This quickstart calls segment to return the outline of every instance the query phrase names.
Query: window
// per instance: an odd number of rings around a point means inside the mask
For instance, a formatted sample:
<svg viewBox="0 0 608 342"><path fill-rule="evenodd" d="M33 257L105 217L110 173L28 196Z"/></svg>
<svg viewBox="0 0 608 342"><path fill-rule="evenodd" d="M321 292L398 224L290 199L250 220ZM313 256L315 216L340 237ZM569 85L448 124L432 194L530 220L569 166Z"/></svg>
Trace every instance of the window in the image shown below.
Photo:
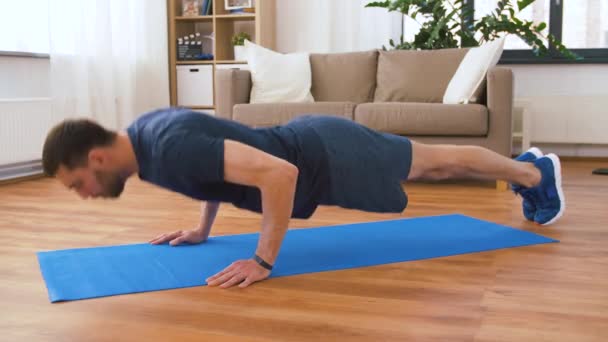
<svg viewBox="0 0 608 342"><path fill-rule="evenodd" d="M550 0L537 0L519 13L518 12L517 17L523 20L533 21L536 25L542 22L549 23L550 7ZM474 13L475 21L495 10L497 6L498 0L475 0L475 11ZM510 34L505 41L505 49L511 50L516 49L531 50L531 47L518 37ZM548 27L542 32L546 35L550 32ZM544 44L547 44L546 39ZM511 2L515 4L514 0Z"/></svg>
<svg viewBox="0 0 608 342"><path fill-rule="evenodd" d="M563 0L563 11L562 36L563 42L567 47L577 49L600 48L608 48L608 0Z"/></svg>
<svg viewBox="0 0 608 342"><path fill-rule="evenodd" d="M0 0L0 51L7 52L38 53L49 53L49 22L48 18L49 0L38 0L18 1Z"/></svg>
<svg viewBox="0 0 608 342"><path fill-rule="evenodd" d="M532 20L537 23L542 21L548 23L548 30L544 33L551 33L568 48L583 58L583 60L577 61L566 59L557 52L551 51L548 56L541 58L534 56L527 44L517 37L509 37L505 44L505 51L501 60L502 63L608 63L608 0L536 0L517 16L523 19ZM495 8L498 0L468 0L470 5L475 9L475 18L479 18ZM511 0L512 4L516 5L516 0Z"/></svg>
<svg viewBox="0 0 608 342"><path fill-rule="evenodd" d="M608 0L536 0L521 12L517 14L518 18L528 20L537 23L544 22L548 25L544 32L545 36L550 32L568 48L584 59L580 60L572 60L564 57L549 46L550 52L546 57L538 57L533 54L530 47L517 36L508 36L505 45L505 50L501 59L501 63L608 63ZM476 20L496 9L498 0L466 0L466 4L472 8ZM403 35L405 41L412 41L420 29L421 19L415 20L404 16ZM517 0L509 0L512 5L517 9Z"/></svg>
<svg viewBox="0 0 608 342"><path fill-rule="evenodd" d="M403 31L403 37L404 41L413 41L415 36L418 32L420 29L423 22L422 16L418 16L414 19L408 16L404 16Z"/></svg>

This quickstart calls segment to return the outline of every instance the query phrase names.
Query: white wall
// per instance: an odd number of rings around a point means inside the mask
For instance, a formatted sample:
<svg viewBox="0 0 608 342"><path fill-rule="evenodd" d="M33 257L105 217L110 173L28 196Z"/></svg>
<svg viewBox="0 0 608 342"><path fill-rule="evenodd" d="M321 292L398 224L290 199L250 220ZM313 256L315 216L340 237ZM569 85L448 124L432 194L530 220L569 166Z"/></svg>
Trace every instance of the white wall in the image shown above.
<svg viewBox="0 0 608 342"><path fill-rule="evenodd" d="M389 45L389 38L398 39L401 32L402 19L400 14L395 12L388 13L384 8L368 8L364 6L372 0L277 0L276 29L277 44L276 50L283 53L296 52L309 52L318 53L360 51L379 48L383 45Z"/></svg>
<svg viewBox="0 0 608 342"><path fill-rule="evenodd" d="M0 179L17 175L26 175L39 172L37 167L32 168L28 165L18 169L7 170L4 166L19 163L29 162L40 158L40 152L47 129L54 123L50 101L50 85L49 81L50 65L49 59L18 57L0 56Z"/></svg>
<svg viewBox="0 0 608 342"><path fill-rule="evenodd" d="M50 96L50 86L49 79L50 63L49 59L35 58L18 57L0 56L0 99L29 98L37 98Z"/></svg>
<svg viewBox="0 0 608 342"><path fill-rule="evenodd" d="M513 70L516 85L515 92L515 97L541 96L608 95L608 64L604 65L585 64L587 65L508 65Z"/></svg>
<svg viewBox="0 0 608 342"><path fill-rule="evenodd" d="M608 65L596 64L586 65L508 65L514 71L515 91L515 98L529 101L531 139L533 144L542 146L546 150L551 150L561 155L576 156L608 156Z"/></svg>

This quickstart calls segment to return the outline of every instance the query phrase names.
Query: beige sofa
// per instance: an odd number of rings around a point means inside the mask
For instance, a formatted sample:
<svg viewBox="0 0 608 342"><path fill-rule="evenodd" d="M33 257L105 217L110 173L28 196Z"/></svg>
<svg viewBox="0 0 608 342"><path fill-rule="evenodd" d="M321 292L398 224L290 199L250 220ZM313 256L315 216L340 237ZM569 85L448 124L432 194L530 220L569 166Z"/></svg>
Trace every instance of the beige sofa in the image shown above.
<svg viewBox="0 0 608 342"><path fill-rule="evenodd" d="M218 70L216 77L216 115L238 121L254 127L262 127L282 124L299 115L306 114L323 114L342 116L377 130L407 136L417 141L428 143L469 144L484 146L505 156L511 156L512 133L513 76L510 69L499 67L492 68L487 74L486 81L479 93L479 103L450 105L442 104L443 95L452 77L466 53L467 49L447 49L427 51L371 51L335 54L310 54L314 103L292 103L248 104L252 84L250 71L236 69Z"/></svg>

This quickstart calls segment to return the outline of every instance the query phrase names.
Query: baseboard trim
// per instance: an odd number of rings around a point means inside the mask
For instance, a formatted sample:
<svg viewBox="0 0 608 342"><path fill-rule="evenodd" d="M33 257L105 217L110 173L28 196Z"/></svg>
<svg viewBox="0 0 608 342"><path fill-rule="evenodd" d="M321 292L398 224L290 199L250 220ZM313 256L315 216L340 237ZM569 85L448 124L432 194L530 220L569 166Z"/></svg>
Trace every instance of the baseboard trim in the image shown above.
<svg viewBox="0 0 608 342"><path fill-rule="evenodd" d="M530 145L538 147L545 153L553 153L557 155L561 158L576 158L577 160L602 161L608 160L608 145L574 144L543 143L533 143ZM512 151L514 155L519 155L522 151L521 144L514 144Z"/></svg>
<svg viewBox="0 0 608 342"><path fill-rule="evenodd" d="M43 176L43 172L41 160L18 163L4 165L0 165L0 182L3 183L11 181L18 180L25 178L38 177Z"/></svg>

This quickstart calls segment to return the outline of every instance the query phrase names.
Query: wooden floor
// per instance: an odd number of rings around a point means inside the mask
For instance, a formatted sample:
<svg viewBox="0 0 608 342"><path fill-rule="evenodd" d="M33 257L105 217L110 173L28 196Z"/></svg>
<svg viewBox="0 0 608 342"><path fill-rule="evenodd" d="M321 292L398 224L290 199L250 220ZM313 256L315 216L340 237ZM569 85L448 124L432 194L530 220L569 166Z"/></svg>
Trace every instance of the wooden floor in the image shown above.
<svg viewBox="0 0 608 342"><path fill-rule="evenodd" d="M564 183L569 209L560 221L549 228L526 222L520 212L520 200L510 192L498 192L489 184L407 184L410 206L403 215L374 214L323 207L309 220L292 220L291 228L307 227L452 213L460 213L559 239L561 243L534 246L381 266L270 279L246 289L192 288L50 304L35 256L36 251L142 242L164 231L192 227L198 219L198 203L136 181L130 181L122 199L115 201L82 201L53 180L41 179L0 186L0 341L390 341L608 341L608 177L590 175L591 170L603 163L570 161L564 163ZM256 232L261 216L226 206L221 208L212 235Z"/></svg>

